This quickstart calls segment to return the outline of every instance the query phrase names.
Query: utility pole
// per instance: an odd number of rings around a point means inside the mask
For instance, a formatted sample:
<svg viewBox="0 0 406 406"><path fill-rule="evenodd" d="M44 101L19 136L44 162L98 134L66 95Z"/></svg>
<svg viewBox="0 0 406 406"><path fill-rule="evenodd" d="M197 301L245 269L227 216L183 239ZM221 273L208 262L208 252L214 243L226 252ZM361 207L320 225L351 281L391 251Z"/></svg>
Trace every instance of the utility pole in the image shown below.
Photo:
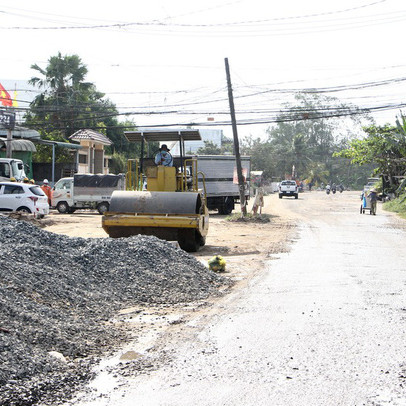
<svg viewBox="0 0 406 406"><path fill-rule="evenodd" d="M244 177L243 179L241 160L239 149L239 142L238 137L236 120L231 81L229 67L228 58L225 58L225 64L227 80L230 110L232 125L234 144L234 152L236 159L236 163L238 180L240 200L241 210L242 216L245 216L247 213L245 200L244 185Z"/></svg>
<svg viewBox="0 0 406 406"><path fill-rule="evenodd" d="M12 132L11 128L8 128L7 131L6 148L6 158L12 158Z"/></svg>
<svg viewBox="0 0 406 406"><path fill-rule="evenodd" d="M15 123L15 114L16 113L7 111L1 110L0 111L0 125L7 129L6 148L6 158L11 158L12 156L12 130L14 129Z"/></svg>

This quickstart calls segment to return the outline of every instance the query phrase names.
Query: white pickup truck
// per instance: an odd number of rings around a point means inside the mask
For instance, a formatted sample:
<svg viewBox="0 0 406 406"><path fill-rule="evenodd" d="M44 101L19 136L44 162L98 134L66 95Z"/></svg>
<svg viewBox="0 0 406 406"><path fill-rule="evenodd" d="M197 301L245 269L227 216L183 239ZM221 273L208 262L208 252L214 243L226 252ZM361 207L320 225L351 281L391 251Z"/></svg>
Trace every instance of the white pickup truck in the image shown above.
<svg viewBox="0 0 406 406"><path fill-rule="evenodd" d="M280 182L279 187L279 196L280 200L283 196L294 196L296 200L297 198L298 200L298 194L299 192L297 183L293 180L284 180Z"/></svg>

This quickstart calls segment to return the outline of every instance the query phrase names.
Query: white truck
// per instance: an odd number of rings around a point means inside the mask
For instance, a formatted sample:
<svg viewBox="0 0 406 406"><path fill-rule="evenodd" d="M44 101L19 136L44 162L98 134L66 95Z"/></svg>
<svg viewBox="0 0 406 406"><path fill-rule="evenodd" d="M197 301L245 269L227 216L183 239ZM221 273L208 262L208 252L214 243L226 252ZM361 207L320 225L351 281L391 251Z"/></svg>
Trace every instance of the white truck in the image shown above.
<svg viewBox="0 0 406 406"><path fill-rule="evenodd" d="M25 174L24 164L22 160L13 158L0 158L0 181L10 181L11 178L15 178L19 182L26 178L26 172Z"/></svg>
<svg viewBox="0 0 406 406"><path fill-rule="evenodd" d="M78 209L97 209L100 214L102 214L109 209L111 196L114 190L125 190L125 174L113 175L77 174L72 177L62 178L56 183L52 190L52 202L51 207L56 208L59 213L72 213Z"/></svg>
<svg viewBox="0 0 406 406"><path fill-rule="evenodd" d="M204 173L205 177L205 183L207 195L207 205L209 210L218 210L219 214L230 214L234 209L235 203L239 201L240 197L237 174L235 156L231 155L197 155L198 171ZM241 163L243 175L245 182L244 194L247 201L250 196L251 156L241 156ZM199 188L203 189L203 177L199 174Z"/></svg>
<svg viewBox="0 0 406 406"><path fill-rule="evenodd" d="M297 199L298 199L299 188L295 180L284 180L280 182L279 187L279 196L280 200L283 196L294 196L296 200Z"/></svg>

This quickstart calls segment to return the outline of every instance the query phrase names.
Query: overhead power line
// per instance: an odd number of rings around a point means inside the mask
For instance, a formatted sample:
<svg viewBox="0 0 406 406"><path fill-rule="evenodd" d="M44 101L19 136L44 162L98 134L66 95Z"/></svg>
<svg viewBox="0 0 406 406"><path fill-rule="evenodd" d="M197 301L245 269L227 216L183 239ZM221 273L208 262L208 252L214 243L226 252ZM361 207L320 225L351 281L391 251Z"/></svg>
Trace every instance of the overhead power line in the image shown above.
<svg viewBox="0 0 406 406"><path fill-rule="evenodd" d="M334 15L347 13L358 10L370 7L386 2L388 0L380 0L359 6L344 9L328 11L319 13L315 13L293 16L277 17L266 19L249 20L232 22L212 23L198 23L200 24L170 22L154 21L117 22L113 23L101 24L73 25L55 26L12 26L0 27L0 29L11 30L62 30L95 29L117 28L140 27L167 27L188 28L243 27L259 25L279 21L299 20L304 19L315 18ZM26 17L28 16L10 12L5 12L6 13Z"/></svg>
<svg viewBox="0 0 406 406"><path fill-rule="evenodd" d="M300 108L281 110L272 112L270 116L266 116L262 118L237 119L237 125L242 125L273 124L287 122L324 119L329 119L343 117L348 117L381 111L392 110L398 110L406 107L406 103L398 103L394 104L390 104L367 107L334 107L315 109ZM186 121L182 123L178 122L174 123L143 125L139 124L132 126L145 127L157 127L196 126L194 127L209 126L227 126L231 125L231 120L224 120L213 122L202 122ZM64 122L69 122L69 124L78 126L80 122L85 122L88 118L77 118L73 119L60 120L62 124ZM90 127L95 129L100 128L127 128L126 125L103 126L103 127L96 126ZM49 122L39 123L32 127L39 129L45 126L50 127ZM50 125L54 129L65 129L66 125L60 126ZM96 122L104 117L102 115L95 118ZM120 112L117 116L123 115Z"/></svg>

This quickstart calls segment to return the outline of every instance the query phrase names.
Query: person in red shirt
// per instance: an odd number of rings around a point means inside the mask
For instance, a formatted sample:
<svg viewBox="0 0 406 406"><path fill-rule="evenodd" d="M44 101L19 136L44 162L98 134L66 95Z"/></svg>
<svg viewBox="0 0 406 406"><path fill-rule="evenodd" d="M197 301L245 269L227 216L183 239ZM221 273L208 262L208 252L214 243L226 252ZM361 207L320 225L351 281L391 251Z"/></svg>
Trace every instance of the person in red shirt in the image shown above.
<svg viewBox="0 0 406 406"><path fill-rule="evenodd" d="M50 207L51 205L52 189L49 185L49 183L47 179L44 179L41 188L44 192L48 198L48 203Z"/></svg>

